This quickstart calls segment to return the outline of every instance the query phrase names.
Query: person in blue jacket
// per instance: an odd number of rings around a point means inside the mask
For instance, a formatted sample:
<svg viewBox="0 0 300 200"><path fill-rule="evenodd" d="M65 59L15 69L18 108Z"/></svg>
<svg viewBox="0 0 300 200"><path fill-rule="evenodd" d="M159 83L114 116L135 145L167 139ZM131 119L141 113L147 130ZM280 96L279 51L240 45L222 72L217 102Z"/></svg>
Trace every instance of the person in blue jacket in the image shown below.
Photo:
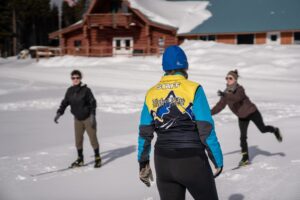
<svg viewBox="0 0 300 200"><path fill-rule="evenodd" d="M156 181L161 200L184 200L187 189L196 200L217 200L218 198L214 178L220 174L223 168L223 158L221 149L215 132L214 123L211 114L209 105L202 86L197 83L188 80L188 63L187 58L183 50L177 46L170 46L164 51L162 64L165 74L157 84L148 90L145 98L145 102L142 110L139 128L138 147L138 160L140 167L140 171L139 176L141 181L149 187L153 178L150 166L149 157L151 149L151 142L154 136L154 132L158 133L154 153L154 161L156 173ZM213 175L205 150L216 169L215 175Z"/></svg>

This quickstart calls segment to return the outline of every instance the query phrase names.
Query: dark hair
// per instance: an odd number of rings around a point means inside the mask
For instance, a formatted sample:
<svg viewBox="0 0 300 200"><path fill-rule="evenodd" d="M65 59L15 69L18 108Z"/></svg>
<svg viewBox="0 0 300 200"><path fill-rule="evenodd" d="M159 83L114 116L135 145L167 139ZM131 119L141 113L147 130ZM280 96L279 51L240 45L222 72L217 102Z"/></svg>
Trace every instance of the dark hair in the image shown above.
<svg viewBox="0 0 300 200"><path fill-rule="evenodd" d="M229 75L233 76L236 80L240 77L237 69L229 71L227 75Z"/></svg>
<svg viewBox="0 0 300 200"><path fill-rule="evenodd" d="M174 70L168 70L166 71L166 75L173 75L177 73L177 72L181 73L186 77L184 78L188 78L188 76L187 69L176 69Z"/></svg>
<svg viewBox="0 0 300 200"><path fill-rule="evenodd" d="M233 70L233 71L237 76L238 78L239 76L239 74L237 69Z"/></svg>
<svg viewBox="0 0 300 200"><path fill-rule="evenodd" d="M71 76L78 75L81 79L82 77L82 73L78 70L74 70L71 72Z"/></svg>

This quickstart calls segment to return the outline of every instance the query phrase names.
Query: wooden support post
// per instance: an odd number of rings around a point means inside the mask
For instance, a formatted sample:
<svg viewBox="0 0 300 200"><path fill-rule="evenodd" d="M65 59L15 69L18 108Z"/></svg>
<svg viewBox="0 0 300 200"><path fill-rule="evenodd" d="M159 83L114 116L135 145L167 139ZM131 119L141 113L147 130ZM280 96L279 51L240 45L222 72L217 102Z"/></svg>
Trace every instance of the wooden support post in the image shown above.
<svg viewBox="0 0 300 200"><path fill-rule="evenodd" d="M39 56L38 49L36 49L36 62L39 62Z"/></svg>
<svg viewBox="0 0 300 200"><path fill-rule="evenodd" d="M145 26L146 31L145 29L147 40L147 52L149 55L151 48L150 50L151 41L150 32L149 28L150 30L149 24L146 24L146 28Z"/></svg>

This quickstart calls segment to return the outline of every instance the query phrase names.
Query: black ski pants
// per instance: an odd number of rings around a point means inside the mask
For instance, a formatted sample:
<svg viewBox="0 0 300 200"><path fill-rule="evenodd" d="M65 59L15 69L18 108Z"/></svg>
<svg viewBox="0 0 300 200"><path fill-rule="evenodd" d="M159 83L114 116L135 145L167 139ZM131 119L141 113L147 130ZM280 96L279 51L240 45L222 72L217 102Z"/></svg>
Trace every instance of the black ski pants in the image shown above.
<svg viewBox="0 0 300 200"><path fill-rule="evenodd" d="M246 118L239 118L240 137L240 144L242 151L243 152L248 153L247 134L248 126L250 121L252 121L257 127L260 131L261 133L265 133L269 132L274 133L276 129L273 126L265 125L261 114L257 109L255 112L251 114Z"/></svg>
<svg viewBox="0 0 300 200"><path fill-rule="evenodd" d="M157 180L157 185L161 200L184 200L185 198L186 190L188 190L195 200L218 200L218 197L214 179L206 154L205 153L202 155L197 155L192 157L182 158L172 158L164 157L159 155L155 155L155 165Z"/></svg>

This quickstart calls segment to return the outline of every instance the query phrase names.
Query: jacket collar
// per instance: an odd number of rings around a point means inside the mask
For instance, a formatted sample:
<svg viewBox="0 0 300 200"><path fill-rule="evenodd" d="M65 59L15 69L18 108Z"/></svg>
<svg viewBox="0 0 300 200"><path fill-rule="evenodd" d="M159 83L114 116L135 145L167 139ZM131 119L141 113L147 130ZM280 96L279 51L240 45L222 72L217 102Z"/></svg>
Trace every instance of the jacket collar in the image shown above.
<svg viewBox="0 0 300 200"><path fill-rule="evenodd" d="M165 75L161 78L161 82L173 81L178 80L186 80L186 78L181 74L176 74L174 75Z"/></svg>
<svg viewBox="0 0 300 200"><path fill-rule="evenodd" d="M77 88L88 86L84 83L81 82L77 85L73 85L74 88L76 88L79 87Z"/></svg>

